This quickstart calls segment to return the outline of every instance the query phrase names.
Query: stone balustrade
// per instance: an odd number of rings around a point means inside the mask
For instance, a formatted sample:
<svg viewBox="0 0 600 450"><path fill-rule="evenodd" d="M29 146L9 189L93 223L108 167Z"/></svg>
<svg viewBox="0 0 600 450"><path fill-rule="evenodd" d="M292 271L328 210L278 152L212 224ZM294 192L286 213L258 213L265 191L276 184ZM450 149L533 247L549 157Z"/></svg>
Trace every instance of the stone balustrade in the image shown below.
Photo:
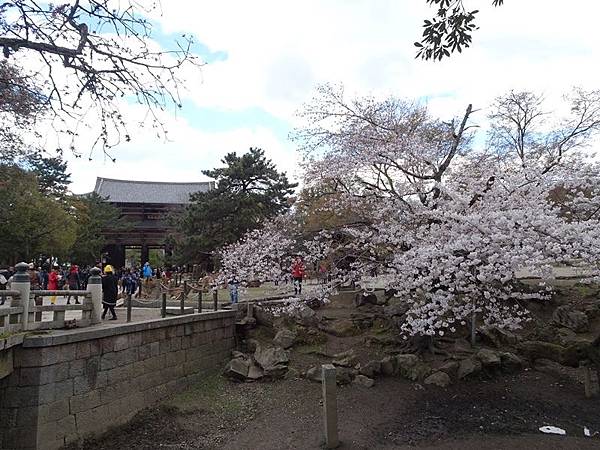
<svg viewBox="0 0 600 450"><path fill-rule="evenodd" d="M76 320L77 327L85 327L100 322L102 295L100 269L94 268L88 282L88 290L31 290L29 275L27 274L28 264L20 263L15 266L17 272L13 277L10 291L0 291L0 295L4 300L4 305L0 306L0 335L10 334L25 331L47 329L58 329L66 327L65 312L70 311L81 311L82 317ZM48 297L69 296L69 295L83 298L81 304L63 305L56 304L44 305L42 299ZM43 320L44 313L51 313L51 320Z"/></svg>

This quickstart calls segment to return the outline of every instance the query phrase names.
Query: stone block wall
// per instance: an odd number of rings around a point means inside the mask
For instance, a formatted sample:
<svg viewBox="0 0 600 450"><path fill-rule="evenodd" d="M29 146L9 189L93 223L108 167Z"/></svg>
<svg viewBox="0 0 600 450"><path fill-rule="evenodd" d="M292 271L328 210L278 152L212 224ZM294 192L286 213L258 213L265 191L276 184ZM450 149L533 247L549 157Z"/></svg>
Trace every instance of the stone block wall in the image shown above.
<svg viewBox="0 0 600 450"><path fill-rule="evenodd" d="M72 330L44 335L26 337L21 347L14 348L14 372L0 382L0 449L57 449L68 443L107 431L110 427L127 422L140 410L184 389L209 373L221 369L234 346L235 311L218 311L97 329Z"/></svg>

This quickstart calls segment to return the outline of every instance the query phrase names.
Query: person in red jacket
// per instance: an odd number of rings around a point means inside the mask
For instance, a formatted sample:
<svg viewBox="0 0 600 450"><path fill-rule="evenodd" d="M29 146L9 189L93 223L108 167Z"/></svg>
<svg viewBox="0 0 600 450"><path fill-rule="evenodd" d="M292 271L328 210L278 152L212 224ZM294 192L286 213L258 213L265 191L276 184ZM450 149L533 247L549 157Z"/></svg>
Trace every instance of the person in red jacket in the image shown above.
<svg viewBox="0 0 600 450"><path fill-rule="evenodd" d="M58 270L58 266L54 265L50 274L49 273L48 286L48 290L58 290L58 283L60 275L59 276Z"/></svg>
<svg viewBox="0 0 600 450"><path fill-rule="evenodd" d="M305 267L301 257L297 256L292 264L291 274L293 279L295 295L301 294L302 286L302 282L304 275L305 271Z"/></svg>
<svg viewBox="0 0 600 450"><path fill-rule="evenodd" d="M48 277L48 290L57 290L59 289L58 284L60 277L59 273L58 272L58 265L54 265ZM55 304L56 300L56 296L51 296L50 299L51 304Z"/></svg>

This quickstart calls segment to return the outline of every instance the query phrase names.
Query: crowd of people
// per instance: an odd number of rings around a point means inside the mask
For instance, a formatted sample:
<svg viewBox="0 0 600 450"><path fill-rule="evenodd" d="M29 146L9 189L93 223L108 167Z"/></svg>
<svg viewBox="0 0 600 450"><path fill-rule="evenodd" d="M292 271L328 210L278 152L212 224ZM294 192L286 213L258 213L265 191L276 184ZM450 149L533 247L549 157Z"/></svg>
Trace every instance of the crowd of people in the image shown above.
<svg viewBox="0 0 600 450"><path fill-rule="evenodd" d="M115 268L109 264L96 266L102 270L103 297L104 311L102 318L110 311L112 320L116 319L115 307L118 297L134 296L141 296L144 285L148 285L153 278L168 282L174 274L182 270L181 268L152 268L148 261L142 267L133 267ZM92 266L80 267L76 264L60 265L56 263L37 266L33 263L29 263L28 273L32 291L39 290L86 290ZM297 256L293 261L284 282L292 281L295 295L302 295L302 283L306 273L305 265L301 257ZM0 290L7 289L15 272L14 267L0 269ZM230 295L230 299L233 304L238 302L238 288L241 282L234 278L230 278L227 283ZM320 279L327 276L325 268L319 266L316 270ZM80 303L78 297L66 294L66 303L70 304L72 296L76 304ZM206 279L216 280L215 275L203 277L203 285ZM49 301L54 304L57 296L52 296ZM4 303L4 297L0 296L0 305ZM214 281L209 287L216 288Z"/></svg>

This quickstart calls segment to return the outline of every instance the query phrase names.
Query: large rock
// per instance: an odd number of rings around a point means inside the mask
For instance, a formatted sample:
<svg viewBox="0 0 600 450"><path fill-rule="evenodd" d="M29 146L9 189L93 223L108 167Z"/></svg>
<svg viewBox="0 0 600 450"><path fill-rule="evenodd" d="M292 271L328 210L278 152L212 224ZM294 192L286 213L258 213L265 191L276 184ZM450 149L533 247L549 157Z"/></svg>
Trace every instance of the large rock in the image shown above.
<svg viewBox="0 0 600 450"><path fill-rule="evenodd" d="M337 354L333 357L335 358L332 362L335 366L350 367L356 366L357 358L353 350L350 350L345 352Z"/></svg>
<svg viewBox="0 0 600 450"><path fill-rule="evenodd" d="M249 380L256 380L262 378L264 375L264 370L256 364L252 363L249 368L247 376L248 381Z"/></svg>
<svg viewBox="0 0 600 450"><path fill-rule="evenodd" d="M568 305L557 307L552 316L554 322L559 325L566 327L576 332L585 332L589 331L589 321L587 315L583 312L572 309L573 308Z"/></svg>
<svg viewBox="0 0 600 450"><path fill-rule="evenodd" d="M316 312L312 309L307 306L303 305L303 307L298 308L294 310L293 317L296 321L298 323L304 326L310 327L315 326L319 323L319 319Z"/></svg>
<svg viewBox="0 0 600 450"><path fill-rule="evenodd" d="M589 317L587 318L592 320L597 318L600 317L600 305L596 302L592 303L589 303L585 305L584 310L585 314ZM598 299L599 297L600 299L600 294L596 294Z"/></svg>
<svg viewBox="0 0 600 450"><path fill-rule="evenodd" d="M254 317L250 317L246 316L240 320L236 322L236 326L239 332L241 330L246 332L256 327L257 321Z"/></svg>
<svg viewBox="0 0 600 450"><path fill-rule="evenodd" d="M577 334L572 330L568 328L563 328L561 327L556 330L555 334L556 340L559 344L563 346L567 346L575 343L579 341Z"/></svg>
<svg viewBox="0 0 600 450"><path fill-rule="evenodd" d="M477 359L473 358L469 358L461 361L459 367L457 375L458 379L462 379L477 373L482 370L482 366L481 362Z"/></svg>
<svg viewBox="0 0 600 450"><path fill-rule="evenodd" d="M519 350L525 355L525 357L532 361L538 359L547 359L559 362L561 361L565 348L562 346L542 341L525 341L518 346Z"/></svg>
<svg viewBox="0 0 600 450"><path fill-rule="evenodd" d="M413 354L400 354L395 356L398 374L403 377L414 381L421 380L431 373L431 368L420 360L419 357Z"/></svg>
<svg viewBox="0 0 600 450"><path fill-rule="evenodd" d="M253 316L256 320L259 325L266 326L272 328L276 319L276 316L272 314L273 313L269 310L254 304L253 309Z"/></svg>
<svg viewBox="0 0 600 450"><path fill-rule="evenodd" d="M243 380L247 378L251 363L249 359L241 357L237 357L229 361L224 371L224 374L232 378Z"/></svg>
<svg viewBox="0 0 600 450"><path fill-rule="evenodd" d="M450 347L448 352L456 354L472 353L473 350L471 345L468 340L461 338L457 339L456 338Z"/></svg>
<svg viewBox="0 0 600 450"><path fill-rule="evenodd" d="M307 306L312 309L317 309L321 308L324 304L323 300L322 300L318 298L314 297L304 301L306 305Z"/></svg>
<svg viewBox="0 0 600 450"><path fill-rule="evenodd" d="M289 367L284 377L287 380L300 378L300 374L298 370L294 369L293 367Z"/></svg>
<svg viewBox="0 0 600 450"><path fill-rule="evenodd" d="M249 353L253 353L257 350L256 349L260 347L260 344L258 340L254 339L246 339L244 342L245 346L245 350Z"/></svg>
<svg viewBox="0 0 600 450"><path fill-rule="evenodd" d="M436 372L424 379L424 384L431 384L442 387L446 387L451 384L451 380L449 376L444 372Z"/></svg>
<svg viewBox="0 0 600 450"><path fill-rule="evenodd" d="M378 299L377 297L374 293L360 292L355 295L354 303L356 307L357 307L369 304L374 305L378 304Z"/></svg>
<svg viewBox="0 0 600 450"><path fill-rule="evenodd" d="M390 376L395 375L397 372L397 361L395 357L391 356L386 356L388 357L384 357L381 361L381 372L383 375Z"/></svg>
<svg viewBox="0 0 600 450"><path fill-rule="evenodd" d="M289 353L280 347L263 347L259 346L254 353L254 358L258 365L264 370L264 375L276 378L283 376L287 370L289 361Z"/></svg>
<svg viewBox="0 0 600 450"><path fill-rule="evenodd" d="M599 357L597 349L592 346L589 342L583 341L574 343L565 347L558 345L540 341L526 341L519 345L521 352L531 361L539 359L545 359L553 361L566 366L574 367L578 367L580 361L590 359L596 361Z"/></svg>
<svg viewBox="0 0 600 450"><path fill-rule="evenodd" d="M572 368L564 366L557 362L545 359L539 359L534 362L533 368L537 371L549 374L562 379L570 379L574 383L579 384L581 381L579 377L580 373L579 370Z"/></svg>
<svg viewBox="0 0 600 450"><path fill-rule="evenodd" d="M367 388L370 388L374 386L375 382L373 379L363 375L358 374L354 379L353 382L356 384L363 386Z"/></svg>
<svg viewBox="0 0 600 450"><path fill-rule="evenodd" d="M272 342L277 346L287 349L293 346L297 338L297 334L291 330L287 329L283 329L278 332Z"/></svg>
<svg viewBox="0 0 600 450"><path fill-rule="evenodd" d="M516 344L518 339L516 335L510 331L501 329L495 326L486 326L478 329L478 332L482 340L485 344L493 346L497 348L501 348L507 345L511 346Z"/></svg>
<svg viewBox="0 0 600 450"><path fill-rule="evenodd" d="M240 380L256 380L262 378L264 374L263 369L255 364L248 356L242 354L241 356L237 356L228 363L223 374L232 378Z"/></svg>
<svg viewBox="0 0 600 450"><path fill-rule="evenodd" d="M486 348L482 348L477 352L476 357L481 362L483 367L487 369L496 369L500 368L501 364L501 359L498 353L492 350Z"/></svg>
<svg viewBox="0 0 600 450"><path fill-rule="evenodd" d="M460 365L458 361L454 361L452 360L446 362L436 370L446 373L450 378L456 377L458 370Z"/></svg>
<svg viewBox="0 0 600 450"><path fill-rule="evenodd" d="M323 331L338 337L347 337L356 335L360 333L360 331L355 325L353 321L349 319L339 319L335 320L323 327Z"/></svg>
<svg viewBox="0 0 600 450"><path fill-rule="evenodd" d="M352 369L344 367L336 367L336 381L338 385L350 384L356 375L356 371Z"/></svg>
<svg viewBox="0 0 600 450"><path fill-rule="evenodd" d="M510 372L515 372L521 370L523 367L523 361L518 356L513 353L509 352L501 352L500 355L502 368Z"/></svg>
<svg viewBox="0 0 600 450"><path fill-rule="evenodd" d="M306 378L312 381L321 382L322 380L322 371L320 366L315 366L310 368L309 368L305 374Z"/></svg>
<svg viewBox="0 0 600 450"><path fill-rule="evenodd" d="M381 361L372 360L368 362L365 365L360 367L359 372L361 374L367 377L372 378L373 378L380 373L381 373Z"/></svg>

